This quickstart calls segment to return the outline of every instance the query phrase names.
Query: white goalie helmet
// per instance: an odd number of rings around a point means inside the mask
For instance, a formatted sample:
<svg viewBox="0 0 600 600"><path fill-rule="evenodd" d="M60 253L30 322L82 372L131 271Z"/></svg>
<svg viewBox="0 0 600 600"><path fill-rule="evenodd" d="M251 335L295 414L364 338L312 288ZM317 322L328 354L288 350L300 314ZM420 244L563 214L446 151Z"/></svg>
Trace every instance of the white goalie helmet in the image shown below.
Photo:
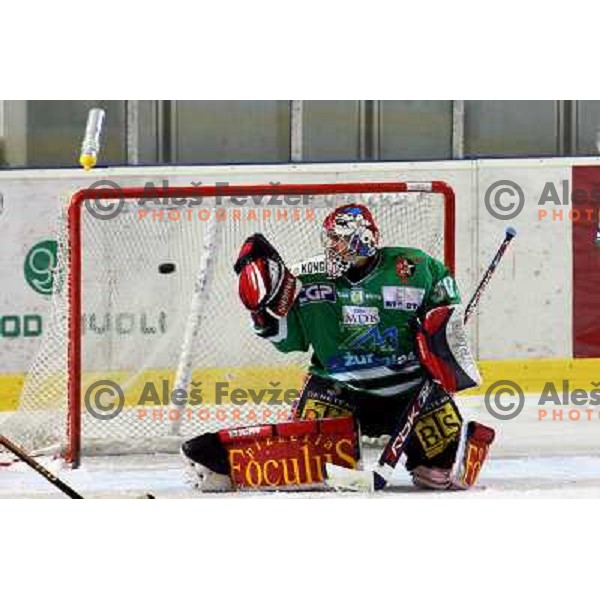
<svg viewBox="0 0 600 600"><path fill-rule="evenodd" d="M338 278L351 267L357 258L372 256L377 253L379 242L379 230L370 211L364 204L347 204L337 208L326 216L323 224L322 241L324 248L327 274L331 278Z"/></svg>

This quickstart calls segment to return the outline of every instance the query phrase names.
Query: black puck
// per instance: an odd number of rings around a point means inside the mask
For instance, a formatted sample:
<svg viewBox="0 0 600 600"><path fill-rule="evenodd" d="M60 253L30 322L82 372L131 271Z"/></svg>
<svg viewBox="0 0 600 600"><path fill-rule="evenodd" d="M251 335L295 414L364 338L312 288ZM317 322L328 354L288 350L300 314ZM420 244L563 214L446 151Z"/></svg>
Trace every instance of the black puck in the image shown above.
<svg viewBox="0 0 600 600"><path fill-rule="evenodd" d="M168 274L173 273L176 269L176 267L174 263L173 263L167 262L169 263L161 263L158 268L160 274Z"/></svg>

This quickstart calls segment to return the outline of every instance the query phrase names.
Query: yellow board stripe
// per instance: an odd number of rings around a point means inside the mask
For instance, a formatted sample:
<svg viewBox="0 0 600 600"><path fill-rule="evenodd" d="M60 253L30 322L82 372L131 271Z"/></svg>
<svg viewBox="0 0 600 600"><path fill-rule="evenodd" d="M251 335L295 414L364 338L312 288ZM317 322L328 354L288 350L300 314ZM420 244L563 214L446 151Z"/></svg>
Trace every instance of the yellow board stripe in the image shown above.
<svg viewBox="0 0 600 600"><path fill-rule="evenodd" d="M600 383L600 359L556 359L505 360L499 361L479 361L479 366L485 384L479 388L465 392L466 395L477 395L484 394L488 387L497 381L508 380L515 382L522 388L525 393L534 393L542 391L547 382L551 382L559 388L563 380L569 380L571 389L578 388L589 390L595 387L594 382Z"/></svg>
<svg viewBox="0 0 600 600"><path fill-rule="evenodd" d="M235 389L250 390L280 390L279 399L283 403L284 393L289 397L301 389L305 373L304 369L294 365L272 367L256 366L194 370L192 378L201 394L203 404L216 404L217 383L222 386L221 403L228 404L228 400ZM170 405L170 393L174 387L175 371L154 369L134 374L127 372L109 371L86 374L82 384L84 395L89 385L103 380L107 380L118 383L125 392L125 406L141 405L146 408ZM40 409L48 409L64 405L66 382L62 374L45 377L44 386L36 385L36 406ZM25 376L21 374L0 374L0 412L17 410ZM266 399L273 399L273 394L265 394Z"/></svg>
<svg viewBox="0 0 600 600"><path fill-rule="evenodd" d="M470 396L484 394L488 387L496 381L509 380L516 382L527 393L541 392L546 382L552 382L559 388L563 380L569 380L571 388L578 388L589 390L598 386L593 383L600 383L600 359L531 359L525 360L480 361L479 365L484 381L484 386L460 394ZM202 381L202 393L203 403L210 404L215 402L214 391L217 382L228 382L230 392L235 388L250 390L278 388L282 391L301 388L304 370L296 366L261 367L249 366L248 367L220 368L198 370L194 372L193 381ZM89 374L85 379L90 383L102 379L108 379L119 382L127 382L126 405L132 406L140 398L145 386L151 381L159 393L162 388L162 380L168 381L169 390L173 388L174 374L172 370L149 370L139 374L132 380L127 373L117 372L108 372ZM17 409L25 377L23 373L0 374L0 411L13 411ZM61 402L56 397L54 401Z"/></svg>
<svg viewBox="0 0 600 600"><path fill-rule="evenodd" d="M0 411L13 411L17 409L21 392L25 379L25 373L12 374L0 374Z"/></svg>

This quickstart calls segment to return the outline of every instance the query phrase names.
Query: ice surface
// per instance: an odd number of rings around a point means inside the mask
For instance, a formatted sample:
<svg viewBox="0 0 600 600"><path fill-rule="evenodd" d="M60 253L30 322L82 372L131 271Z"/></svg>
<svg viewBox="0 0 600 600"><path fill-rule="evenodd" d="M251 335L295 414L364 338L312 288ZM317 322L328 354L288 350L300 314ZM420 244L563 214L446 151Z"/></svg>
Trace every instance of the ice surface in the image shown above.
<svg viewBox="0 0 600 600"><path fill-rule="evenodd" d="M543 497L552 498L571 497L600 498L600 456L539 457L492 459L482 473L479 488L470 491L449 493L421 491L413 488L406 474L400 470L389 487L379 495L387 497L420 498L445 496L453 499L466 498L536 498ZM57 461L43 460L45 464L86 497L95 498L132 498L151 490L158 498L200 498L207 497L188 488L182 480L179 456L174 455L93 457L86 459L84 466L78 470L62 469ZM36 498L65 497L48 483L24 464L16 464L8 468L0 466L0 498ZM256 495L279 497L286 496L298 497L299 493L283 492L245 492L237 496ZM303 495L329 497L336 493L302 492ZM367 449L368 460L373 461L377 455L376 449Z"/></svg>
<svg viewBox="0 0 600 600"><path fill-rule="evenodd" d="M416 490L401 466L390 486L376 496L383 498L417 499L447 497L454 499L483 498L600 498L600 419L596 416L590 421L540 421L537 414L537 405L534 397L528 397L524 412L513 420L500 422L492 420L486 412L481 397L462 398L460 402L464 416L492 424L497 430L498 436L489 461L483 468L478 488L464 492L436 492ZM132 498L151 490L158 498L202 498L206 496L188 488L183 480L179 455L148 455L85 457L81 468L74 470L67 468L59 461L42 458L43 463L86 497L95 498ZM9 467L0 467L0 498L36 498L65 497L24 464L17 463ZM273 498L305 496L331 498L339 495L332 492L246 492L234 495L242 497L250 494ZM374 463L379 455L378 448L365 448L365 464ZM356 497L360 494L345 493Z"/></svg>

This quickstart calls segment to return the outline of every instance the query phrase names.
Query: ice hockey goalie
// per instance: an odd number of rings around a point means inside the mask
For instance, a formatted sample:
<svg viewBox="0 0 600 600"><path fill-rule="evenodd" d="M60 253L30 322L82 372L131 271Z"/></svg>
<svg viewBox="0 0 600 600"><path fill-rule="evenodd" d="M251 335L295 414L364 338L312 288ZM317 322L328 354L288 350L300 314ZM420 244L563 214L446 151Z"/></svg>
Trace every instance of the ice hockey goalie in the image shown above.
<svg viewBox="0 0 600 600"><path fill-rule="evenodd" d="M408 445L406 466L415 485L426 488L453 489L473 485L493 437L493 430L476 423L464 423L452 393L481 383L477 367L465 343L457 352L449 340L449 328L462 326L462 322L451 314L461 301L455 280L444 264L420 250L406 247L380 247L378 227L369 209L361 204L347 204L332 211L325 219L322 230L323 254L288 268L276 250L262 235L256 234L245 241L235 266L241 301L250 312L255 332L282 352L312 351L311 365L294 414L294 419L324 421L350 417L358 423L363 436L376 437L390 434L426 376L435 379L437 392L418 419ZM211 435L188 441L183 447L183 455L202 489L227 488L231 483L231 465L226 452L227 440ZM478 432L478 466L462 486L451 480L459 462L466 461L465 448L473 432ZM218 464L206 460L206 445L220 458ZM439 307L450 307L442 317ZM359 449L351 450L358 459Z"/></svg>

